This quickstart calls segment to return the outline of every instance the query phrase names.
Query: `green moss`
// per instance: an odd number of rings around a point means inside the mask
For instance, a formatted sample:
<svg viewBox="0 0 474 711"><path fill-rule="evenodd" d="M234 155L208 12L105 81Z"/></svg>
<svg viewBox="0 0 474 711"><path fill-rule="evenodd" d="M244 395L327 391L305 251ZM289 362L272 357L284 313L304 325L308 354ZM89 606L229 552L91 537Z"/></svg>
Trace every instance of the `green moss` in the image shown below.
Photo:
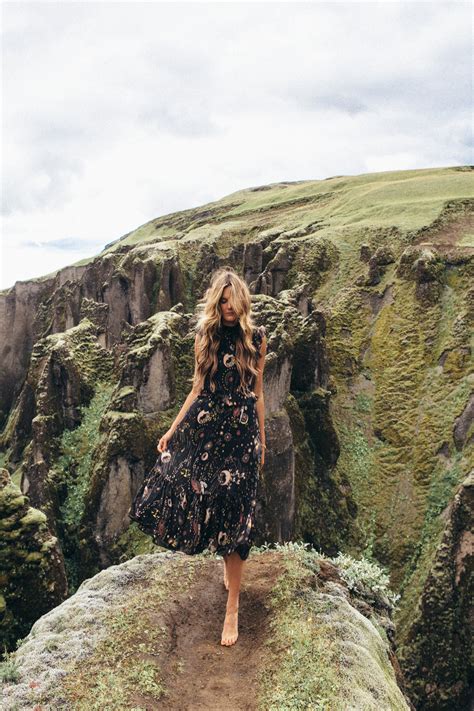
<svg viewBox="0 0 474 711"><path fill-rule="evenodd" d="M358 393L354 400L354 407L356 412L360 414L367 414L371 412L373 405L373 398L368 396L363 393Z"/></svg>
<svg viewBox="0 0 474 711"><path fill-rule="evenodd" d="M74 430L64 430L57 442L57 455L48 474L48 480L56 492L59 500L59 516L58 521L65 558L66 570L70 592L73 592L80 581L78 568L81 548L79 528L85 512L86 498L92 479L97 449L101 439L100 424L111 397L113 385L106 381L98 381L95 385L95 392L89 404L80 407L81 423Z"/></svg>
<svg viewBox="0 0 474 711"><path fill-rule="evenodd" d="M0 519L0 531L5 530L5 531L10 530L15 527L17 520L17 514L9 516Z"/></svg>
<svg viewBox="0 0 474 711"><path fill-rule="evenodd" d="M454 456L452 465L447 470L440 462L435 469L427 492L425 513L418 541L405 569L405 575L400 586L402 597L400 607L396 614L395 619L397 626L397 637L403 645L410 627L417 604L425 583L443 532L446 523L441 515L452 498L456 488L464 477L463 470L463 455L459 452Z"/></svg>
<svg viewBox="0 0 474 711"><path fill-rule="evenodd" d="M92 386L98 381L107 381L111 376L113 365L113 358L112 353L102 347L98 341L96 327L89 319L83 318L79 324L65 331L52 334L38 341L34 346L31 358L33 366L49 352L54 353L59 360L63 359L71 365L79 368L81 379Z"/></svg>
<svg viewBox="0 0 474 711"><path fill-rule="evenodd" d="M29 508L26 515L20 519L19 523L24 527L29 526L40 527L47 522L47 517L42 511L33 508Z"/></svg>
<svg viewBox="0 0 474 711"><path fill-rule="evenodd" d="M337 289L337 301L333 302L330 308L330 315L328 322L326 341L331 363L331 373L336 381L340 381L344 388L348 378L354 376L359 372L361 366L360 355L369 337L371 321L371 311L362 292L354 287L340 285Z"/></svg>
<svg viewBox="0 0 474 711"><path fill-rule="evenodd" d="M348 708L375 709L379 708L404 709L408 707L398 687L388 653L389 646L386 634L379 634L380 624L372 625L342 597L326 593L320 570L323 561L340 562L342 575L346 576L352 590L365 590L373 601L381 595L391 595L386 574L374 564L340 555L335 559L329 559L298 542L274 546L282 555L284 569L272 591L270 602L271 616L269 625L270 633L266 643L267 651L259 678L258 708L266 711L295 710L344 711ZM257 555L265 550L264 546L254 551Z"/></svg>
<svg viewBox="0 0 474 711"><path fill-rule="evenodd" d="M50 535L47 523L47 517L44 512L28 506L29 497L25 495L19 496L20 490L8 477L7 471L2 471L2 479L6 479L7 485L0 487L0 560L1 618L0 634L2 653L11 648L18 636L26 633L36 618L58 603L62 594L61 581L58 575L57 550L53 551L57 539Z"/></svg>
<svg viewBox="0 0 474 711"><path fill-rule="evenodd" d="M38 563L44 559L44 554L41 552L33 552L35 551L28 553L25 558L25 562L28 563Z"/></svg>
<svg viewBox="0 0 474 711"><path fill-rule="evenodd" d="M370 422L364 422L367 411L362 412L363 417L356 415L360 410L354 402L354 410L348 406L342 413L337 409L338 433L341 449L340 455L335 469L342 476L347 476L351 486L351 492L356 504L358 513L357 520L357 525L361 532L361 540L363 544L363 553L374 561L374 546L377 534L376 523L377 511L372 504L374 491L373 487L376 474L377 450L380 446L379 442L370 436L369 429Z"/></svg>
<svg viewBox="0 0 474 711"><path fill-rule="evenodd" d="M366 542L366 553L392 567L392 584L400 585L407 561L414 555L423 521L427 486L440 462L437 452L441 443L451 441L453 422L468 401L469 387L466 377L466 364L456 373L438 364L439 357L453 334L453 323L448 328L446 322L455 312L449 299L428 308L417 303L414 284L395 280L392 287L393 300L387 300L374 318L372 312L349 304L346 295L342 293L340 304L335 310L335 322L331 324L328 340L329 356L337 385L337 397L333 399L333 414L341 444L341 453L335 468L349 480L359 513L358 522ZM366 383L360 392L360 382Z"/></svg>
<svg viewBox="0 0 474 711"><path fill-rule="evenodd" d="M330 411L330 392L322 388L316 388L310 392L298 394L298 405L300 412L296 411L294 403L289 397L285 405L289 414L295 443L295 493L296 513L295 528L297 535L326 553L331 554L344 547L357 535L354 525L356 510L347 479L332 465L337 458L339 446ZM301 413L304 418L304 429L301 424Z"/></svg>
<svg viewBox="0 0 474 711"><path fill-rule="evenodd" d="M338 260L338 251L332 241L326 237L318 237L313 235L302 239L297 239L291 242L295 249L295 257L288 272L286 280L289 288L305 282L309 283L313 289L318 288L326 276L330 269L334 268Z"/></svg>
<svg viewBox="0 0 474 711"><path fill-rule="evenodd" d="M184 401L192 388L192 379L194 371L194 334L191 332L188 336L184 338L174 329L173 336L173 346L172 350L173 368L175 375L175 398L180 410Z"/></svg>
<svg viewBox="0 0 474 711"><path fill-rule="evenodd" d="M256 708L266 711L310 709L314 710L336 708L333 704L339 690L339 685L335 669L334 646L329 626L317 624L318 602L307 589L308 572L302 560L293 556L285 558L285 573L279 579L272 592L270 602L273 614L270 624L270 636L266 644L269 657L264 668L259 677L259 695ZM307 595L296 596L297 591L306 586ZM271 663L278 658L278 666Z"/></svg>
<svg viewBox="0 0 474 711"><path fill-rule="evenodd" d="M84 510L85 495L88 489L91 478L94 460L94 451L100 440L101 435L99 426L106 408L110 400L113 388L109 383L98 381L96 385L96 391L88 406L80 406L81 424L73 430L65 430L59 439L58 446L59 455L49 476L56 486L66 492L60 507L61 519L65 525L73 525L81 520ZM123 417L129 413L117 413Z"/></svg>
<svg viewBox="0 0 474 711"><path fill-rule="evenodd" d="M27 500L26 496L20 493L18 485L12 482L3 488L0 506L0 512L3 516L15 511L25 505Z"/></svg>
<svg viewBox="0 0 474 711"><path fill-rule="evenodd" d="M135 328L128 341L127 368L143 368L150 360L159 348L170 354L172 365L168 374L170 379L169 386L173 398L174 404L166 410L160 411L152 422L147 422L145 426L150 431L150 441L156 442L156 432L166 429L171 425L182 406L192 387L192 379L194 368L194 335L192 331L183 335L183 316L175 312L162 312L154 315ZM134 389L127 386L122 388L114 397L114 403L116 407L127 400L128 395L133 394ZM111 426L115 426L116 420L122 418L122 413L111 410L107 413ZM134 417L134 413L128 413L130 418Z"/></svg>
<svg viewBox="0 0 474 711"><path fill-rule="evenodd" d="M119 399L123 399L135 393L135 388L132 386L124 386L116 393L115 397Z"/></svg>
<svg viewBox="0 0 474 711"><path fill-rule="evenodd" d="M50 552L56 545L57 541L57 537L52 536L51 537L44 541L41 546L41 552L46 553Z"/></svg>
<svg viewBox="0 0 474 711"><path fill-rule="evenodd" d="M22 536L22 530L18 528L14 529L16 530L4 531L3 530L2 537L3 539L11 544Z"/></svg>
<svg viewBox="0 0 474 711"><path fill-rule="evenodd" d="M154 544L152 538L140 530L133 520L130 525L118 539L110 548L110 554L111 558L119 563L123 562L137 555L159 552L164 549Z"/></svg>
<svg viewBox="0 0 474 711"><path fill-rule="evenodd" d="M310 444L305 427L305 423L303 414L298 406L296 398L290 394L286 402L286 410L288 414L293 437L293 448L295 459L295 537L305 540L308 533L317 530L318 516L313 503L318 494L318 485L317 478L314 473L315 465Z"/></svg>

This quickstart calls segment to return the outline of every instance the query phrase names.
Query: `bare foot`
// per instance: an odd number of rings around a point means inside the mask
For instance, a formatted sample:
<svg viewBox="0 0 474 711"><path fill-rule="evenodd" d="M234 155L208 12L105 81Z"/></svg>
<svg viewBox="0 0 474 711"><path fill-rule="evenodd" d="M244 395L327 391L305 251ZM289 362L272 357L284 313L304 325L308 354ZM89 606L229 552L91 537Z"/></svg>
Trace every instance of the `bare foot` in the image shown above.
<svg viewBox="0 0 474 711"><path fill-rule="evenodd" d="M226 614L222 633L221 644L226 646L230 646L235 643L238 637L238 607L234 611L230 611L226 610Z"/></svg>
<svg viewBox="0 0 474 711"><path fill-rule="evenodd" d="M227 575L226 565L224 562L224 575L223 579L224 585L227 591L229 589L229 585Z"/></svg>

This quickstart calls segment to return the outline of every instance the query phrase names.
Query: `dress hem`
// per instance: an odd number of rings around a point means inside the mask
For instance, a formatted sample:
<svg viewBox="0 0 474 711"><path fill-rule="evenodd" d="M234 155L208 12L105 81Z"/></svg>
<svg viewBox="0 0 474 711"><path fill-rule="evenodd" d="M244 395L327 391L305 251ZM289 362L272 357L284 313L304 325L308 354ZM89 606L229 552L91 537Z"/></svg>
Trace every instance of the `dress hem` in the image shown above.
<svg viewBox="0 0 474 711"><path fill-rule="evenodd" d="M180 546L173 546L163 539L159 538L156 533L154 528L143 523L142 519L136 518L130 511L128 514L129 518L136 523L140 530L152 538L154 544L173 552L180 552L191 556L200 554L207 550L212 554L221 556L226 555L230 555L236 551L243 561L247 560L253 543L248 542L239 543L230 550L228 545L227 547L218 546L212 551L209 547L212 541L206 542L208 543L190 550Z"/></svg>

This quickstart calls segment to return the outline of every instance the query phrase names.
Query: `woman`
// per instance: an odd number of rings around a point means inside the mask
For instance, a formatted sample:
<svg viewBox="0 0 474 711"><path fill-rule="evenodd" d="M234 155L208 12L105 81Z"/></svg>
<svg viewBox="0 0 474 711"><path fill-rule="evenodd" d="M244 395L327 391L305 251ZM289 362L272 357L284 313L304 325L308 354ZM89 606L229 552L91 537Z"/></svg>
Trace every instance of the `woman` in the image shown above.
<svg viewBox="0 0 474 711"><path fill-rule="evenodd" d="M169 430L162 436L157 445L160 456L135 497L129 515L159 546L193 555L207 549L224 557L224 584L228 592L221 644L229 646L237 641L239 596L243 565L252 546L259 470L264 464L265 435L264 424L263 373L267 343L264 326L254 326L251 311L251 296L246 284L230 266L216 271L203 298L204 306L196 327L195 342L195 366L191 390Z"/></svg>

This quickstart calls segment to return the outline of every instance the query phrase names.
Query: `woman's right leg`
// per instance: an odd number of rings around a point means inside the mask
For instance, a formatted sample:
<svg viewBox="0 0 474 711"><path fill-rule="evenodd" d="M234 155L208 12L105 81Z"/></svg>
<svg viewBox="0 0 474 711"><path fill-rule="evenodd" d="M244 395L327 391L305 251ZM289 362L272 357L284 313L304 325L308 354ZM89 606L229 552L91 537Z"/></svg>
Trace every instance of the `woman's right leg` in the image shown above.
<svg viewBox="0 0 474 711"><path fill-rule="evenodd" d="M244 561L236 551L235 551L227 557L227 567L229 584L228 597L226 607L226 613L222 635L221 644L228 646L234 644L238 636L238 614L240 587Z"/></svg>

